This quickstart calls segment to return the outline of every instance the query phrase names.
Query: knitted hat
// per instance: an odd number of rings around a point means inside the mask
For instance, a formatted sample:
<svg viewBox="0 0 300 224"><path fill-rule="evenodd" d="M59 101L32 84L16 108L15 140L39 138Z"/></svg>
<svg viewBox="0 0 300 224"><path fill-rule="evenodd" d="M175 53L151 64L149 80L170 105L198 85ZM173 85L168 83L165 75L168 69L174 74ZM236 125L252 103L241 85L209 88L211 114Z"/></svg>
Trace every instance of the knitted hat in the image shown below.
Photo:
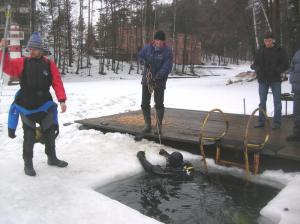
<svg viewBox="0 0 300 224"><path fill-rule="evenodd" d="M268 31L264 33L264 39L274 39L274 34L270 31Z"/></svg>
<svg viewBox="0 0 300 224"><path fill-rule="evenodd" d="M164 32L160 30L156 32L154 36L154 40L160 40L165 41L166 40L166 36Z"/></svg>
<svg viewBox="0 0 300 224"><path fill-rule="evenodd" d="M27 48L32 49L34 49L43 50L44 48L42 41L42 39L40 33L35 31L36 32L31 33L33 34L31 35L27 45Z"/></svg>

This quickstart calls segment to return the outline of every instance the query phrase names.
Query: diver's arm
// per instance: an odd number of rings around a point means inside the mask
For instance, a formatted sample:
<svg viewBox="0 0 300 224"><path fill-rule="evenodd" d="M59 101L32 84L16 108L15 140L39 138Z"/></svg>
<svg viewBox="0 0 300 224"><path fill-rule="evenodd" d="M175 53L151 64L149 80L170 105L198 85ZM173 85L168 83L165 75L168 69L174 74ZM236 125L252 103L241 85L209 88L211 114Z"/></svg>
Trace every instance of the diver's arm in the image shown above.
<svg viewBox="0 0 300 224"><path fill-rule="evenodd" d="M158 165L154 165L149 162L145 157L145 152L141 151L140 150L137 154L137 156L141 164L146 172L149 172L163 177L174 176L174 173L170 172L167 171L160 166Z"/></svg>
<svg viewBox="0 0 300 224"><path fill-rule="evenodd" d="M145 152L141 151L140 150L137 154L137 156L139 160L145 171L150 172L152 172L153 165L148 161L146 160L145 156Z"/></svg>

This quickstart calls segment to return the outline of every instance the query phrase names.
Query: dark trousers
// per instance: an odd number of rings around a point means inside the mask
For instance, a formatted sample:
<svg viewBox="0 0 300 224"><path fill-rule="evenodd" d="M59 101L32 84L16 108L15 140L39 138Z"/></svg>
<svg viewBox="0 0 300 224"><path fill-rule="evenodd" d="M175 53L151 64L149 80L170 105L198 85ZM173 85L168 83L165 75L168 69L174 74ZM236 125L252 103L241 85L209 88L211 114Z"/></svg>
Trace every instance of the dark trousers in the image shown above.
<svg viewBox="0 0 300 224"><path fill-rule="evenodd" d="M295 93L294 96L293 109L294 125L294 133L298 135L300 135L300 92L299 94Z"/></svg>
<svg viewBox="0 0 300 224"><path fill-rule="evenodd" d="M281 97L281 82L274 82L272 83L259 83L259 92L260 102L259 107L265 110L266 112L266 104L268 93L269 88L271 88L273 97L274 107L274 117L273 122L277 124L281 125L281 114L282 110ZM259 121L260 123L264 123L265 122L265 118L262 113L259 113Z"/></svg>
<svg viewBox="0 0 300 224"><path fill-rule="evenodd" d="M26 160L31 160L33 157L33 149L35 141L35 130L23 123L23 129L24 133L23 140L24 138L23 145L23 158L26 162Z"/></svg>
<svg viewBox="0 0 300 224"><path fill-rule="evenodd" d="M25 124L23 124L24 135L23 148L23 158L24 160L33 158L33 151L34 145L36 141L35 136L35 129L33 129ZM43 131L43 136L45 140L45 153L48 155L46 156L51 156L54 152L55 154L55 129L56 128L52 127L50 128L44 132Z"/></svg>
<svg viewBox="0 0 300 224"><path fill-rule="evenodd" d="M156 88L154 91L154 96L155 108L158 109L163 109L164 107L164 93L165 89L163 88ZM142 103L141 105L142 109L150 109L151 94L149 93L148 86L144 85L142 87Z"/></svg>
<svg viewBox="0 0 300 224"><path fill-rule="evenodd" d="M26 160L31 160L33 157L33 151L34 145L36 141L35 136L36 123L39 123L42 129L43 134L45 141L45 152L48 156L53 154L54 152L55 154L55 128L53 122L53 111L49 110L46 116L39 122L33 121L27 117L21 114L21 118L23 123L23 129L24 133L23 140L24 138L23 145L23 158L26 162Z"/></svg>

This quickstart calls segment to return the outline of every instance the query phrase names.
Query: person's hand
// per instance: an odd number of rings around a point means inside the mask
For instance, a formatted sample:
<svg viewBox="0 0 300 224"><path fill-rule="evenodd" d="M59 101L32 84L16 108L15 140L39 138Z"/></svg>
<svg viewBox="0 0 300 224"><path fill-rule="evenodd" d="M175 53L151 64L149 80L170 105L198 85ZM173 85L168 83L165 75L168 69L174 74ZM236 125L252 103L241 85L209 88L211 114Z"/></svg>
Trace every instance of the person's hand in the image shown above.
<svg viewBox="0 0 300 224"><path fill-rule="evenodd" d="M8 45L6 40L5 39L1 39L0 44L0 48L4 47L8 47L6 46Z"/></svg>
<svg viewBox="0 0 300 224"><path fill-rule="evenodd" d="M60 102L61 112L62 113L66 112L67 108L66 103L64 102Z"/></svg>
<svg viewBox="0 0 300 224"><path fill-rule="evenodd" d="M164 155L168 153L164 150L164 149L160 149L159 154L160 155Z"/></svg>
<svg viewBox="0 0 300 224"><path fill-rule="evenodd" d="M149 79L148 81L148 85L149 85L155 88L156 86L156 80L154 79Z"/></svg>
<svg viewBox="0 0 300 224"><path fill-rule="evenodd" d="M140 158L145 158L145 152L144 151L140 151L137 153L137 157Z"/></svg>
<svg viewBox="0 0 300 224"><path fill-rule="evenodd" d="M15 132L16 131L10 128L8 128L8 136L13 139L14 138L16 137Z"/></svg>
<svg viewBox="0 0 300 224"><path fill-rule="evenodd" d="M155 77L156 80L163 80L164 79L164 75L162 73L158 73Z"/></svg>

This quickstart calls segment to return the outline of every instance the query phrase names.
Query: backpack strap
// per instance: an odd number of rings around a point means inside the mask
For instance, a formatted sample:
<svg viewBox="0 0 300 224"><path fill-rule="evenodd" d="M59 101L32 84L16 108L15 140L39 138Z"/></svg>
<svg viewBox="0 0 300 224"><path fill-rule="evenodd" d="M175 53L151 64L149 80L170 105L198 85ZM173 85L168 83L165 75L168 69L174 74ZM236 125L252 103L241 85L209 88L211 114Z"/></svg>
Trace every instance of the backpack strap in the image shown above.
<svg viewBox="0 0 300 224"><path fill-rule="evenodd" d="M51 63L50 59L49 59L45 57L43 57L43 59L46 63L48 66L49 71L51 74Z"/></svg>

